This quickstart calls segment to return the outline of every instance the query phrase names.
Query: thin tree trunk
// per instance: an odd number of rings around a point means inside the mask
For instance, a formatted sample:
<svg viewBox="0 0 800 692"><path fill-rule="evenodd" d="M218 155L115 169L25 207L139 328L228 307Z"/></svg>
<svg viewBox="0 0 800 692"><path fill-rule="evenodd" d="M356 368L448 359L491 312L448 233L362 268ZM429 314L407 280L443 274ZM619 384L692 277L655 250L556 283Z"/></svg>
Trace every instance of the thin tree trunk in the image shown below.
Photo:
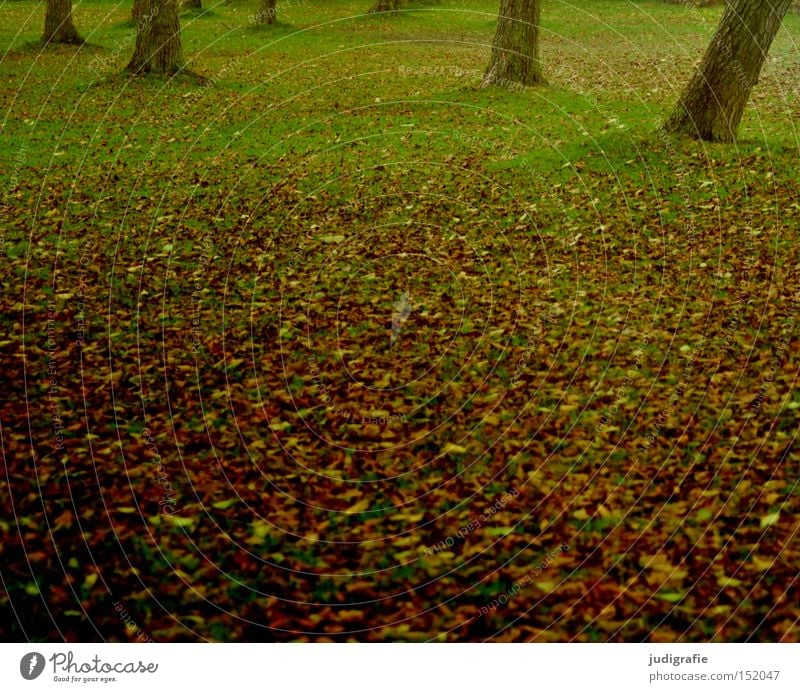
<svg viewBox="0 0 800 692"><path fill-rule="evenodd" d="M541 0L501 0L500 12L493 44L492 57L481 86L522 84L527 86L542 83L542 67L539 55L539 28L541 9Z"/></svg>
<svg viewBox="0 0 800 692"><path fill-rule="evenodd" d="M72 0L47 0L44 34L42 40L45 43L83 44L83 40L78 33L72 19Z"/></svg>
<svg viewBox="0 0 800 692"><path fill-rule="evenodd" d="M701 63L665 124L665 129L669 132L686 134L703 140L729 142L734 140L752 88L756 84L769 49L793 0L730 0L715 35L710 44Z"/></svg>
<svg viewBox="0 0 800 692"><path fill-rule="evenodd" d="M183 58L177 0L140 0L140 15L137 19L137 33L134 53L127 69L135 73L151 72L168 73L174 72L182 68L184 63Z"/></svg>
<svg viewBox="0 0 800 692"><path fill-rule="evenodd" d="M399 0L376 0L369 13L383 12L394 11L398 9L399 5Z"/></svg>
<svg viewBox="0 0 800 692"><path fill-rule="evenodd" d="M271 25L277 23L276 6L276 0L261 0L258 12L256 16L258 24L266 24Z"/></svg>

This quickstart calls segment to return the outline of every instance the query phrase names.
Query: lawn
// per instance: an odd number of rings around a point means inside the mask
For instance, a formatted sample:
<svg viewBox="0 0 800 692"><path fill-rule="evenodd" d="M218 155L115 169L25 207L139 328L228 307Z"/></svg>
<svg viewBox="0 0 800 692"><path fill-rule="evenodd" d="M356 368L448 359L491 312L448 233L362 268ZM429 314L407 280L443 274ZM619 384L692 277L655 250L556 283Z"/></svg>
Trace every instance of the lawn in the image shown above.
<svg viewBox="0 0 800 692"><path fill-rule="evenodd" d="M136 37L128 3L81 0L74 21L88 43L80 48L40 48L43 8L31 0L11 0L0 6L0 213L2 272L0 299L0 437L5 473L0 485L0 633L4 639L118 641L798 641L798 477L800 273L797 134L800 15L790 15L774 44L734 145L712 145L667 136L658 130L716 27L721 8L693 9L655 1L583 0L544 3L542 51L548 85L477 90L491 47L498 3L487 0L411 1L397 15L367 15L368 0L278 0L278 26L253 26L257 2L236 0L181 14L187 74L130 79L123 71Z"/></svg>

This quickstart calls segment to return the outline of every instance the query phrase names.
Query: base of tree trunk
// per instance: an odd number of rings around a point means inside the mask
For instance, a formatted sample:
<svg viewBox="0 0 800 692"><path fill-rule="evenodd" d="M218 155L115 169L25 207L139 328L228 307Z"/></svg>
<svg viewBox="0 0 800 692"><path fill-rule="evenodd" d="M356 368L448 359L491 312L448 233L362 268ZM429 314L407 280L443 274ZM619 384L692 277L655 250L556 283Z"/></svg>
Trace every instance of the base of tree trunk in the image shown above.
<svg viewBox="0 0 800 692"><path fill-rule="evenodd" d="M187 71L178 63L173 63L162 65L155 65L145 62L131 60L126 67L125 70L133 75L143 75L152 73L154 74L173 75Z"/></svg>
<svg viewBox="0 0 800 692"><path fill-rule="evenodd" d="M705 141L727 143L733 142L736 137L734 124L726 121L724 114L720 109L680 101L662 127L665 131L671 134L687 136ZM692 117L691 112L697 113L697 117Z"/></svg>
<svg viewBox="0 0 800 692"><path fill-rule="evenodd" d="M492 61L485 74L479 88L500 87L505 87L512 91L516 89L521 89L525 87L545 84L546 82L543 76L541 63L536 62L526 66L516 64L511 66L502 57Z"/></svg>
<svg viewBox="0 0 800 692"><path fill-rule="evenodd" d="M275 25L277 21L276 0L262 0L260 4L259 10L255 17L256 17L256 24L263 25Z"/></svg>
<svg viewBox="0 0 800 692"><path fill-rule="evenodd" d="M47 2L44 31L42 38L42 44L58 44L81 45L85 42L77 31L72 19L72 7L71 0L56 0Z"/></svg>
<svg viewBox="0 0 800 692"><path fill-rule="evenodd" d="M46 45L50 44L73 45L81 45L85 44L85 40L78 34L76 30L71 31L60 31L51 37L43 36L42 43Z"/></svg>
<svg viewBox="0 0 800 692"><path fill-rule="evenodd" d="M368 13L375 13L396 11L399 7L399 0L377 0Z"/></svg>

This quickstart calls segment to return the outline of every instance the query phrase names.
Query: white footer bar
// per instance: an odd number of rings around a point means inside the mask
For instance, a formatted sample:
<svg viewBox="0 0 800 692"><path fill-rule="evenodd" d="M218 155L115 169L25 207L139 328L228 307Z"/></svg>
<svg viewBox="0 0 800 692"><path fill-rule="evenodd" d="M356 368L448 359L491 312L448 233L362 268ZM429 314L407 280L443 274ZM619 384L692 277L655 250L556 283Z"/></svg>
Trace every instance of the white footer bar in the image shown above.
<svg viewBox="0 0 800 692"><path fill-rule="evenodd" d="M651 690L768 690L776 692L800 690L800 644L615 644L144 644L62 645L38 643L0 645L0 689L5 691L58 689L161 690L179 689L194 692L231 692L241 690L352 692L398 692L452 690L457 692L520 691L599 689L619 692Z"/></svg>

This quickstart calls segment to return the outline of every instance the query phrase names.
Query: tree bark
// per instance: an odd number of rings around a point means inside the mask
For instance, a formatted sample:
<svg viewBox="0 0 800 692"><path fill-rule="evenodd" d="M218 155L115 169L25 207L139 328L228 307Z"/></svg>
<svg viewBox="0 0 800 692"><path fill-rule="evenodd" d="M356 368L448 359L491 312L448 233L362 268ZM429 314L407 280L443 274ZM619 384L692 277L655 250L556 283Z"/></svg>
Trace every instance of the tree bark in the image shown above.
<svg viewBox="0 0 800 692"><path fill-rule="evenodd" d="M273 25L277 22L276 5L276 0L260 0L259 10L256 16L257 22L259 24Z"/></svg>
<svg viewBox="0 0 800 692"><path fill-rule="evenodd" d="M141 0L140 13L137 23L136 43L133 55L127 69L134 73L156 72L161 73L170 73L178 71L184 65L178 15L177 0Z"/></svg>
<svg viewBox="0 0 800 692"><path fill-rule="evenodd" d="M492 57L481 86L521 84L527 86L542 83L542 67L539 55L539 28L541 9L541 0L501 0L498 22L493 44Z"/></svg>
<svg viewBox="0 0 800 692"><path fill-rule="evenodd" d="M398 9L399 5L399 0L376 0L369 12L372 13L394 11Z"/></svg>
<svg viewBox="0 0 800 692"><path fill-rule="evenodd" d="M752 88L756 84L769 49L793 0L730 0L721 21L700 65L684 91L664 127L669 132L685 134L704 140L726 142L734 140Z"/></svg>
<svg viewBox="0 0 800 692"><path fill-rule="evenodd" d="M142 7L144 0L133 0L132 13L132 18L134 22L138 24L139 20L143 13Z"/></svg>
<svg viewBox="0 0 800 692"><path fill-rule="evenodd" d="M42 40L45 44L50 43L82 44L83 40L78 33L72 19L72 0L47 0L44 34Z"/></svg>

